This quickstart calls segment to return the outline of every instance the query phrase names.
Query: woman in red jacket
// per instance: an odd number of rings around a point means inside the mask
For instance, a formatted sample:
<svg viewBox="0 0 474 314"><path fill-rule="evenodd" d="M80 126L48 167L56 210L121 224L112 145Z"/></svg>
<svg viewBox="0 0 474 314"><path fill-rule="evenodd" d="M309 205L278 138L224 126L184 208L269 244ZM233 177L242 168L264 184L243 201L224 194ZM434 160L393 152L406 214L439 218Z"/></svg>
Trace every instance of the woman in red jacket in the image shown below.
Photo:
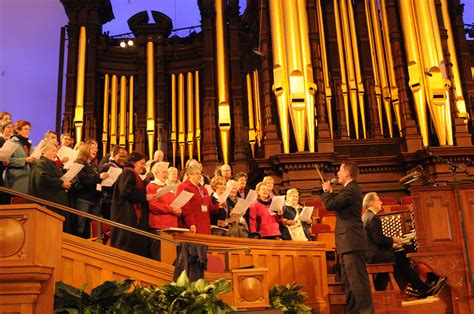
<svg viewBox="0 0 474 314"><path fill-rule="evenodd" d="M178 218L181 214L181 208L173 208L169 206L177 196L173 191L170 191L156 199L149 202L150 215L149 216L149 224L151 229L161 229L173 227L178 227ZM168 162L156 162L153 166L151 171L155 178L146 188L148 194L156 194L161 189L165 187L165 183L168 177Z"/></svg>
<svg viewBox="0 0 474 314"><path fill-rule="evenodd" d="M211 234L210 221L210 213L218 212L219 208L219 204L213 204L206 189L201 183L202 177L202 165L198 162L192 162L186 169L187 180L179 185L177 193L178 197L183 190L194 194L190 201L182 207L182 220L185 228L189 228L192 233Z"/></svg>
<svg viewBox="0 0 474 314"><path fill-rule="evenodd" d="M260 182L256 187L256 191L258 195L257 201L253 202L249 209L250 223L250 232L254 233L259 232L261 237L265 239L280 239L279 223L282 217L283 212L281 208L276 213L270 211L270 207L271 201L269 188L266 183Z"/></svg>
<svg viewBox="0 0 474 314"><path fill-rule="evenodd" d="M182 212L180 208L174 208L169 206L174 200L176 196L175 192L171 191L155 199L149 201L149 224L151 232L156 233L161 229L164 229L172 227L178 227L178 218ZM167 185L165 183L168 177L168 162L156 162L152 167L151 172L155 179L149 183L146 188L147 194L155 195L163 188ZM151 240L149 252L151 258L160 261L161 259L161 242L158 240Z"/></svg>

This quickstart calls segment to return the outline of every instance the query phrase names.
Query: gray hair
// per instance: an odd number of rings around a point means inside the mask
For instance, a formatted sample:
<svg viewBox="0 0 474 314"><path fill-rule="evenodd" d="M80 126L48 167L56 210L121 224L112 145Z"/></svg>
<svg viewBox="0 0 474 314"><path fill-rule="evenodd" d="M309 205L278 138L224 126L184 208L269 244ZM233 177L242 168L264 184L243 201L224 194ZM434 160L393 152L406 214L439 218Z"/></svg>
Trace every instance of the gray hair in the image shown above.
<svg viewBox="0 0 474 314"><path fill-rule="evenodd" d="M376 192L370 192L366 194L363 200L362 207L366 209L370 206L372 205L375 200L376 197L378 196Z"/></svg>
<svg viewBox="0 0 474 314"><path fill-rule="evenodd" d="M197 161L193 161L192 163L191 161L186 169L186 174L188 177L193 173L198 170L202 171L202 165Z"/></svg>

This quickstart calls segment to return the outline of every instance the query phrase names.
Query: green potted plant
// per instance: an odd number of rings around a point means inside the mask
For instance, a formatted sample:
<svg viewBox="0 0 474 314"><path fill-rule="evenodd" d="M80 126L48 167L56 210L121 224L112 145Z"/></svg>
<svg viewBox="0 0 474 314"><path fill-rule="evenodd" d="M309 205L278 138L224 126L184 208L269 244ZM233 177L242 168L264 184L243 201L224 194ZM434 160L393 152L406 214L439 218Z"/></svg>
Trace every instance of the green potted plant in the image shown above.
<svg viewBox="0 0 474 314"><path fill-rule="evenodd" d="M55 313L66 313L70 314L83 313L87 314L91 313L133 313L137 314L154 313L226 313L235 310L217 297L231 290L231 282L223 279L210 283L203 278L191 283L184 271L177 280L160 288L156 287L144 287L139 284L133 287L133 280L126 280L122 282L107 281L93 289L89 295L83 288L76 288L61 282L56 283L55 302Z"/></svg>
<svg viewBox="0 0 474 314"><path fill-rule="evenodd" d="M310 307L304 304L307 297L307 293L301 291L302 286L298 285L294 283L283 285L276 285L272 287L269 293L270 303L273 308L282 310L285 313L298 314L303 313L315 313L315 311Z"/></svg>

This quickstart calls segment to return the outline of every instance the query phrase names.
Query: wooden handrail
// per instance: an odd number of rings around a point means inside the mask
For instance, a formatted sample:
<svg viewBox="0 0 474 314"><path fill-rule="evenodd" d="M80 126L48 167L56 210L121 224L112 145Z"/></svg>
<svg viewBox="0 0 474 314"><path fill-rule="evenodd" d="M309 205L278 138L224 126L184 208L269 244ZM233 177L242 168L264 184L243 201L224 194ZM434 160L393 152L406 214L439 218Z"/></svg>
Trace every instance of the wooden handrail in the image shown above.
<svg viewBox="0 0 474 314"><path fill-rule="evenodd" d="M108 224L115 227L125 230L150 238L157 240L170 242L177 245L181 243L181 242L175 240L160 236L156 234L145 231L107 219L91 214L83 212L79 210L59 204L23 193L10 189L4 187L0 187L0 191L6 193L27 199L27 200L39 203L43 205L48 206L55 208L99 222ZM246 253L250 253L250 248L246 247L241 248L209 248L208 251L211 252L242 251Z"/></svg>

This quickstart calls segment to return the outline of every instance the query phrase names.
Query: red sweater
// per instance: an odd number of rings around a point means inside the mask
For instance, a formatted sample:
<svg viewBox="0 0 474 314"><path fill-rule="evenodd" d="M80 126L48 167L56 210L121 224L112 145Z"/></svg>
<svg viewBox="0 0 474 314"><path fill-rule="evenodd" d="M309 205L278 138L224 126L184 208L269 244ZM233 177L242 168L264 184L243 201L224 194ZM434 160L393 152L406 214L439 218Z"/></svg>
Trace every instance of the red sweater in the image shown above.
<svg viewBox="0 0 474 314"><path fill-rule="evenodd" d="M206 189L200 184L197 186L191 183L189 179L179 185L177 195L179 195L183 190L194 194L190 201L182 207L182 214L185 227L188 228L193 225L196 225L196 233L205 234L211 234L210 221L210 213L217 213L219 210L219 204L212 204L211 198L210 198ZM207 211L202 211L202 205L207 205Z"/></svg>
<svg viewBox="0 0 474 314"><path fill-rule="evenodd" d="M149 218L149 224L151 228L162 229L172 227L178 227L178 216L172 213L172 208L168 205L172 203L176 196L173 192L169 192L156 199L149 202L149 207L150 211ZM146 188L147 194L156 194L158 190L165 186L162 182L152 181Z"/></svg>
<svg viewBox="0 0 474 314"><path fill-rule="evenodd" d="M250 232L259 232L262 237L267 236L277 236L281 235L279 228L279 221L282 219L275 213L270 213L269 209L270 207L270 202L267 204L263 204L259 199L250 206L249 213ZM257 218L260 218L260 222L259 226L257 226Z"/></svg>

